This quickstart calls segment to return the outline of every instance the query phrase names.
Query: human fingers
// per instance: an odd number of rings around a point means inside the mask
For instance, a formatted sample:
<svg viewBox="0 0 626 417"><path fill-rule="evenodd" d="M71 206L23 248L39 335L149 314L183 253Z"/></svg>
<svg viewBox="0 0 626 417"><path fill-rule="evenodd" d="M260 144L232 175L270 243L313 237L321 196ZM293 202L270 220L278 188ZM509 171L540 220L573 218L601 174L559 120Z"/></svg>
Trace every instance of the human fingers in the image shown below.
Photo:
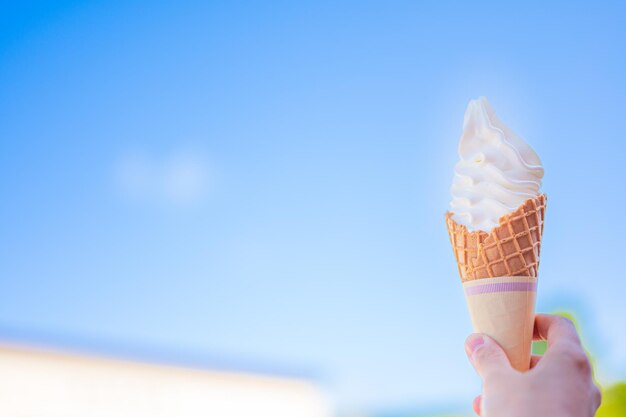
<svg viewBox="0 0 626 417"><path fill-rule="evenodd" d="M593 400L592 408L592 412L595 413L595 412L599 407L602 401L602 394L599 388L594 384L593 383L592 392L592 402Z"/></svg>
<svg viewBox="0 0 626 417"><path fill-rule="evenodd" d="M475 397L472 404L473 409L478 416L482 415L481 414L481 395L479 395Z"/></svg>
<svg viewBox="0 0 626 417"><path fill-rule="evenodd" d="M535 320L533 340L547 340L549 348L555 345L570 343L576 345L580 345L580 341L574 325L569 319L560 316L543 314L536 314Z"/></svg>
<svg viewBox="0 0 626 417"><path fill-rule="evenodd" d="M481 378L484 380L492 375L502 375L513 371L509 361L505 353L499 345L492 339L486 335L478 334L471 334L466 340L465 345L465 349L470 361Z"/></svg>

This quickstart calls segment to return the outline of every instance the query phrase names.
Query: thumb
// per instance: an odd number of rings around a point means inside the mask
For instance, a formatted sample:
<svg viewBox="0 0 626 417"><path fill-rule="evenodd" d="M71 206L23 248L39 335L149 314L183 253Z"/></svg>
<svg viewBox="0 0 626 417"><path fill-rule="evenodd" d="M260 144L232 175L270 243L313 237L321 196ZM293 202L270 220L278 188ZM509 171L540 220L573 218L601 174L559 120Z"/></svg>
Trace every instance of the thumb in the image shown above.
<svg viewBox="0 0 626 417"><path fill-rule="evenodd" d="M491 338L485 335L479 334L471 334L466 340L465 345L465 349L470 361L481 378L484 380L491 374L512 371L510 363L505 353L499 345Z"/></svg>

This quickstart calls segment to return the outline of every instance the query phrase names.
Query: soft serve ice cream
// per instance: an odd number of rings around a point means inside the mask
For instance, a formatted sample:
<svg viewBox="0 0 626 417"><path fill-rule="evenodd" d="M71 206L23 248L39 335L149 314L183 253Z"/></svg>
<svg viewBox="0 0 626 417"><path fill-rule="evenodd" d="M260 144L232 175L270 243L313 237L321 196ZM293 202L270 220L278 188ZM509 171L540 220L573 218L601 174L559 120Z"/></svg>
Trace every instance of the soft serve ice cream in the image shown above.
<svg viewBox="0 0 626 417"><path fill-rule="evenodd" d="M464 126L458 149L460 160L456 165L452 189L451 209L446 215L446 225L457 264L474 331L490 336L503 348L513 368L523 372L529 369L540 256L547 197L539 192L544 171L537 155L527 144L499 121L485 97L470 101L465 114Z"/></svg>
<svg viewBox="0 0 626 417"><path fill-rule="evenodd" d="M514 211L528 199L538 197L544 171L540 159L533 149L499 120L485 97L480 97L470 102L465 113L463 130L458 149L460 159L455 167L455 173L451 189L452 197L450 209L454 221L467 227L468 231L482 230L488 233L493 227L497 226L500 217Z"/></svg>

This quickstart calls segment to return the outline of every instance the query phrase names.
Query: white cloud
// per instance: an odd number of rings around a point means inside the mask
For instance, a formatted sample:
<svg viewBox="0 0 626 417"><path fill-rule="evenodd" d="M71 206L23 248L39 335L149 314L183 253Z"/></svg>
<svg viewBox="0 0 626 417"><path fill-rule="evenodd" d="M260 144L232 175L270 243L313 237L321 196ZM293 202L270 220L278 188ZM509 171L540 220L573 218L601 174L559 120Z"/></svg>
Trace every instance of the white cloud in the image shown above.
<svg viewBox="0 0 626 417"><path fill-rule="evenodd" d="M125 152L116 162L114 168L114 177L116 188L124 197L137 201L162 203L186 206L196 204L203 201L209 195L212 178L208 161L204 153L179 150L159 157L144 151Z"/></svg>

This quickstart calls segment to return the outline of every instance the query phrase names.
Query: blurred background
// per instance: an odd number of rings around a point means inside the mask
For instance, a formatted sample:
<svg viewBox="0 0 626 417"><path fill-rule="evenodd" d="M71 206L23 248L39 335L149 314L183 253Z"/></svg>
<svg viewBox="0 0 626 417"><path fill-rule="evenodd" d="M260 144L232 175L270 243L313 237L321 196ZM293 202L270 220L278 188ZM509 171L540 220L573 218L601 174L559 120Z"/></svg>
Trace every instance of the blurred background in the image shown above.
<svg viewBox="0 0 626 417"><path fill-rule="evenodd" d="M516 5L482 2L220 2L58 1L4 1L0 3L0 343L135 361L307 381L329 403L332 416L472 416L471 401L481 386L466 358L462 345L471 328L444 220L465 106L480 94L488 97L501 119L538 151L545 168L544 191L549 195L538 295L538 311L564 311L574 316L595 362L597 378L607 391L605 415L614 415L626 396L626 334L624 329L626 280L619 266L623 255L621 209L626 205L623 125L626 108L626 5L622 2L528 2Z"/></svg>

